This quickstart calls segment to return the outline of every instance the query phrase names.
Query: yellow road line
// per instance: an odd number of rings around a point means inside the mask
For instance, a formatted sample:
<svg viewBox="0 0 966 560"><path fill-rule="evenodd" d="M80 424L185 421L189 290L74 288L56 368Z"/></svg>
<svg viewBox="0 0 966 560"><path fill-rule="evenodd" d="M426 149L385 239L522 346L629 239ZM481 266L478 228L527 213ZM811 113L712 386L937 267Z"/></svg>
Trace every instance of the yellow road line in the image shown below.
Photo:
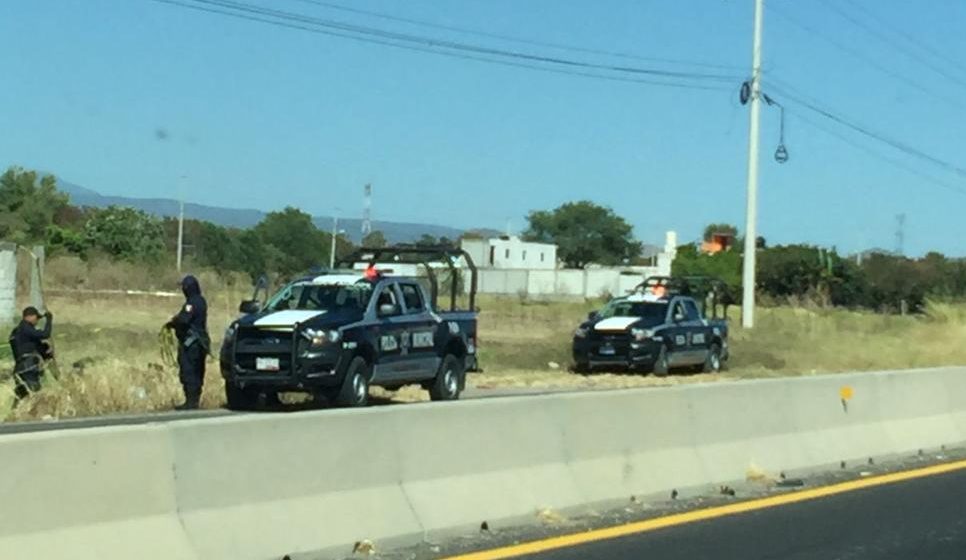
<svg viewBox="0 0 966 560"><path fill-rule="evenodd" d="M721 506L691 511L622 525L555 537L526 543L450 557L445 560L501 560L635 534L643 533L680 525L790 504L803 502L873 487L891 484L914 479L943 474L966 469L966 460L872 477L821 487Z"/></svg>

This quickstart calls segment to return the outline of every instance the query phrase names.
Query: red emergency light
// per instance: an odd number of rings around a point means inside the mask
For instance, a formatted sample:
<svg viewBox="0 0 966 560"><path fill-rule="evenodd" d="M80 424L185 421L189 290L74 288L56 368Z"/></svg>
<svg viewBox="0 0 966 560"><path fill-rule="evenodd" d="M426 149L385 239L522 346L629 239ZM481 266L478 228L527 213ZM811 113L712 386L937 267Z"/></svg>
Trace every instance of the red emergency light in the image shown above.
<svg viewBox="0 0 966 560"><path fill-rule="evenodd" d="M380 272L376 269L374 264L370 264L365 270L363 274L365 279L371 281L377 280L380 276Z"/></svg>

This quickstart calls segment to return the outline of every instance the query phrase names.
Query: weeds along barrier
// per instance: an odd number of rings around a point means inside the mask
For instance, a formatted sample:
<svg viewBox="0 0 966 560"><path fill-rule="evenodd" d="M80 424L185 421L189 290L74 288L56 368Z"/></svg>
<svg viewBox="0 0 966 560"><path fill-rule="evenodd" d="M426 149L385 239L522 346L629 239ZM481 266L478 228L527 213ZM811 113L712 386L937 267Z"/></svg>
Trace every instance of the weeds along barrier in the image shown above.
<svg viewBox="0 0 966 560"><path fill-rule="evenodd" d="M966 441L966 368L942 368L681 386L668 388L561 394L286 414L260 414L142 425L45 432L0 436L0 557L46 559L266 560L310 551L333 557L348 556L354 542L369 539L382 548L460 532L476 532L484 520L491 526L534 519L539 508L567 509L625 503L630 496L662 496L744 479L751 466L769 473L798 471L956 445Z"/></svg>

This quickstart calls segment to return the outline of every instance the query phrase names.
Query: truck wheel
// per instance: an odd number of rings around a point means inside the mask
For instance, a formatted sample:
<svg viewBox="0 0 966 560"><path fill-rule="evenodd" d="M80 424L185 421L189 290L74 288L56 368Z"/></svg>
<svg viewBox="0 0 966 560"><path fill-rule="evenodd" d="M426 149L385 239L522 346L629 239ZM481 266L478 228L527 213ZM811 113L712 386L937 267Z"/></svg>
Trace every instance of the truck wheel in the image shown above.
<svg viewBox="0 0 966 560"><path fill-rule="evenodd" d="M258 392L248 389L244 389L232 383L225 383L225 393L228 410L244 411L253 410L257 407L258 396Z"/></svg>
<svg viewBox="0 0 966 560"><path fill-rule="evenodd" d="M653 373L657 376L666 376L669 372L670 368L667 354L667 350L665 346L661 346L660 350L653 367Z"/></svg>
<svg viewBox="0 0 966 560"><path fill-rule="evenodd" d="M463 360L451 354L447 354L442 363L434 381L429 390L431 400L435 401L458 400L460 395L460 391L463 384L463 377L465 374L465 365Z"/></svg>
<svg viewBox="0 0 966 560"><path fill-rule="evenodd" d="M360 356L356 356L350 363L346 371L345 377L341 388L335 400L338 406L347 407L362 407L367 405L369 392L369 367L365 359Z"/></svg>
<svg viewBox="0 0 966 560"><path fill-rule="evenodd" d="M703 368L703 372L708 373L716 373L721 371L722 362L721 359L721 349L719 345L713 344L709 350Z"/></svg>
<svg viewBox="0 0 966 560"><path fill-rule="evenodd" d="M578 362L580 361L574 363L573 369L574 373L581 374L588 374L592 373L592 368L588 362Z"/></svg>

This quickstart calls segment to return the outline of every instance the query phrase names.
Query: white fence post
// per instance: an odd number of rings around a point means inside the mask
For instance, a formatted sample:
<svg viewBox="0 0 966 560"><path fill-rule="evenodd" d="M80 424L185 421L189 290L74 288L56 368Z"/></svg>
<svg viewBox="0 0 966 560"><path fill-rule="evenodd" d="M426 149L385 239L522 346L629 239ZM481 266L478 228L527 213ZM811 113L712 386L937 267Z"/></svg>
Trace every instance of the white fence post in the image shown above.
<svg viewBox="0 0 966 560"><path fill-rule="evenodd" d="M30 304L42 312L45 311L45 303L43 298L42 281L43 272L45 264L45 249L43 245L33 246L32 252L33 256L31 264L30 289Z"/></svg>
<svg viewBox="0 0 966 560"><path fill-rule="evenodd" d="M17 261L16 256L16 244L5 242L0 242L0 324L6 325L15 320L16 312Z"/></svg>

